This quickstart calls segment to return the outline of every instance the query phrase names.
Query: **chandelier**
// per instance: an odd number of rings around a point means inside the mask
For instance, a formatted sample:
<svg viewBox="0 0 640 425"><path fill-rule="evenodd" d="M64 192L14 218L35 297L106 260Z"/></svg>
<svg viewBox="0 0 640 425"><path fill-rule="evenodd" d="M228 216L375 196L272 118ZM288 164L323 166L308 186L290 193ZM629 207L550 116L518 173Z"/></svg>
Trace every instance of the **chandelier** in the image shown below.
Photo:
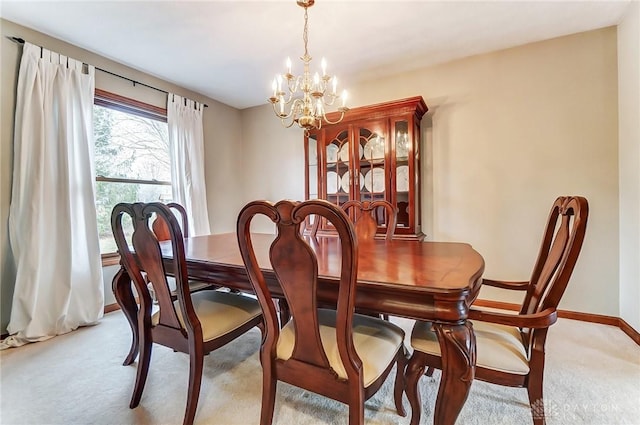
<svg viewBox="0 0 640 425"><path fill-rule="evenodd" d="M291 60L287 57L285 73L277 75L272 84L273 95L268 100L273 105L274 113L280 118L283 125L288 129L295 123L306 131L321 128L323 121L329 124L339 123L348 109L346 105L347 93L337 94L337 77L326 74L326 62L323 57L321 64L322 76L317 71L312 78L309 68L312 58L308 52L308 8L314 4L315 0L297 0L297 4L304 8L304 28L303 33L304 55L300 57L303 63L303 74L297 76L291 73ZM332 107L337 101L342 104L336 109L340 114L336 121L327 120L326 107Z"/></svg>

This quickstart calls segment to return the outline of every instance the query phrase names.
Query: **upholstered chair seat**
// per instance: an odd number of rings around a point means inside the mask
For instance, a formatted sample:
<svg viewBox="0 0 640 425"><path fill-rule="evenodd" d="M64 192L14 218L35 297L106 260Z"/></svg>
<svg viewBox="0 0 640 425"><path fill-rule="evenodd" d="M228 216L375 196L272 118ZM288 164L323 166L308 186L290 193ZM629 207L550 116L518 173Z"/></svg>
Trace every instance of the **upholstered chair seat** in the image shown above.
<svg viewBox="0 0 640 425"><path fill-rule="evenodd" d="M362 362L364 385L368 386L379 378L393 361L404 341L404 331L395 324L373 317L355 314L353 322L353 340L355 349ZM318 316L321 341L331 367L341 379L347 379L347 375L339 355L336 337L336 310L318 309ZM277 359L288 360L292 355L295 343L295 323L292 318L282 329L277 344Z"/></svg>
<svg viewBox="0 0 640 425"><path fill-rule="evenodd" d="M261 315L261 308L256 299L244 295L217 291L199 291L201 292L192 293L191 298L195 312L201 324L202 328L203 341L206 342L222 336L242 327L256 318ZM173 304L180 324L184 327L185 325L183 316L180 308L180 304L177 299ZM152 316L152 323L155 327L159 322L160 310Z"/></svg>
<svg viewBox="0 0 640 425"><path fill-rule="evenodd" d="M511 326L477 321L473 321L473 328L476 338L476 367L484 368L512 374L527 375L529 371L529 361L519 328ZM441 355L440 346L431 322L417 322L413 329L411 337L411 344L414 349L424 353L437 356Z"/></svg>

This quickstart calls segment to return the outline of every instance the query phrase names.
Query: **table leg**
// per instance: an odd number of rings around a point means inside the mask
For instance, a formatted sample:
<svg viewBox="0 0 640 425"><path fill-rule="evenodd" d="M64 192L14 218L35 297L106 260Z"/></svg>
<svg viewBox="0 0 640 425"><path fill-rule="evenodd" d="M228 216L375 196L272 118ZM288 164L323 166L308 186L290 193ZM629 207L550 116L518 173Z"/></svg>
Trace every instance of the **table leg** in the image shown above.
<svg viewBox="0 0 640 425"><path fill-rule="evenodd" d="M442 363L442 374L434 414L434 424L441 425L454 425L457 418L467 398L469 390L475 375L476 351L476 341L471 322L468 321L461 325L439 324L433 324L440 344Z"/></svg>
<svg viewBox="0 0 640 425"><path fill-rule="evenodd" d="M128 320L132 333L132 342L129 352L122 365L131 365L137 357L139 348L138 344L139 338L138 332L137 317L138 306L132 291L132 282L124 267L121 267L112 282L112 289L116 300Z"/></svg>

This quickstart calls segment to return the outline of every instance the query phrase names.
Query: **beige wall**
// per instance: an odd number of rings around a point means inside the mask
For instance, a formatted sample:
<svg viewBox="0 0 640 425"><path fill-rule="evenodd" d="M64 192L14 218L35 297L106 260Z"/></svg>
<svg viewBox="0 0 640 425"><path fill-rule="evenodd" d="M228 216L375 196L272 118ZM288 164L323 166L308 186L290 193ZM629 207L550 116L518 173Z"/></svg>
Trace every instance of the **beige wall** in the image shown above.
<svg viewBox="0 0 640 425"><path fill-rule="evenodd" d="M615 28L607 28L473 57L388 78L348 85L352 107L422 94L431 109L423 121L423 179L423 225L430 240L468 241L485 256L487 276L510 279L528 279L551 202L560 194L581 194L590 200L591 212L584 249L561 308L618 317L624 293L619 291L619 247L637 259L639 250L619 242L619 204L628 199L637 204L638 197L618 192L619 179L627 179L618 169L618 99ZM2 20L2 56L0 128L0 204L2 284L0 288L2 331L7 327L15 274L8 249L7 218L10 195L13 109L20 48L5 37L15 35L87 62L209 104L205 112L206 179L211 223L213 232L233 231L238 210L250 199L301 199L304 193L302 132L298 129L283 129L268 105L239 111L25 28ZM97 73L97 87L164 106L164 95ZM621 146L620 156L635 152L638 132L630 134L628 145ZM638 291L637 277L633 276L623 291ZM265 222L256 226L263 231L272 228ZM637 314L638 297L630 314ZM105 280L109 280L112 270L106 270ZM497 294L483 291L484 298ZM499 299L514 300L499 294Z"/></svg>
<svg viewBox="0 0 640 425"><path fill-rule="evenodd" d="M619 105L619 154L620 226L620 317L636 329L640 330L640 2L632 2L625 18L618 28Z"/></svg>
<svg viewBox="0 0 640 425"><path fill-rule="evenodd" d="M242 166L240 153L241 137L241 115L239 111L223 104L150 76L63 42L5 20L0 20L1 33L0 118L0 263L2 267L0 274L0 333L5 333L9 319L15 278L15 270L8 240L8 213L11 195L13 128L16 84L22 47L6 38L15 36L93 65L147 84L208 104L204 114L205 153L207 166L205 172L210 219L213 232L233 231L234 227L235 213L242 201L240 179L229 178ZM166 94L139 85L135 87L127 81L96 71L96 87L158 106L166 107ZM107 304L114 302L110 288L110 282L115 271L115 267L105 268L105 300Z"/></svg>
<svg viewBox="0 0 640 425"><path fill-rule="evenodd" d="M422 122L427 157L423 180L423 222L429 240L468 241L486 258L486 277L528 280L539 246L544 225L552 202L559 195L575 194L588 197L591 213L583 251L561 307L566 309L618 316L618 182L616 29L607 28L465 59L387 78L348 86L352 107L422 94L430 110ZM268 106L243 111L243 150L257 160L274 157L282 146L281 133L275 131L267 137L260 130L278 125ZM288 179L280 177L288 166L302 174L303 155L295 154L286 166L280 165L265 176L261 167L246 170L251 192L275 200L302 192L301 179L294 174ZM485 291L481 297L498 296L506 301L515 299ZM255 131L246 131L249 124Z"/></svg>
<svg viewBox="0 0 640 425"><path fill-rule="evenodd" d="M262 200L277 201L283 199L304 199L304 156L303 131L297 127L284 128L274 114L271 105L246 109L242 113L243 143L243 194L245 203L254 200ZM257 218L253 223L253 231L271 232L275 227L266 219Z"/></svg>

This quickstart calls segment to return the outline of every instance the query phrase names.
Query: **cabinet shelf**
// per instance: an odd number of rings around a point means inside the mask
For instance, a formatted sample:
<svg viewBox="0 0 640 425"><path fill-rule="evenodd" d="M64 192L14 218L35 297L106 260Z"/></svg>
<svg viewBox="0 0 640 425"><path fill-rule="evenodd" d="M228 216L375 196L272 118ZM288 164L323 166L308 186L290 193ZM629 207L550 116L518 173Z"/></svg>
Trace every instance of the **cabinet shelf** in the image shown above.
<svg viewBox="0 0 640 425"><path fill-rule="evenodd" d="M360 159L359 163L362 165L367 165L371 164L378 165L382 165L385 163L385 159L383 158L381 159L375 159L371 160L367 159Z"/></svg>

